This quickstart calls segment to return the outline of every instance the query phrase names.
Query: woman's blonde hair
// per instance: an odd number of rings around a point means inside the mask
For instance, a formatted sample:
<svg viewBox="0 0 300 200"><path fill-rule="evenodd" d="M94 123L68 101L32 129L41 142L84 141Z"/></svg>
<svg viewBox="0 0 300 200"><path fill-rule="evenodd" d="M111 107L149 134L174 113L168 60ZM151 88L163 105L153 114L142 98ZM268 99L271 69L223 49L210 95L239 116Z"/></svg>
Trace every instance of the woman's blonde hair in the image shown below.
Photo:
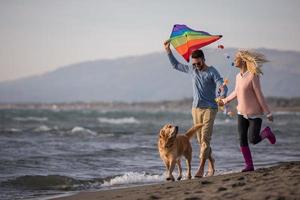
<svg viewBox="0 0 300 200"><path fill-rule="evenodd" d="M239 50L236 55L236 58L240 58L243 62L245 62L247 70L252 73L258 75L263 73L260 68L262 67L263 63L268 62L268 61L263 54L256 52L248 50Z"/></svg>

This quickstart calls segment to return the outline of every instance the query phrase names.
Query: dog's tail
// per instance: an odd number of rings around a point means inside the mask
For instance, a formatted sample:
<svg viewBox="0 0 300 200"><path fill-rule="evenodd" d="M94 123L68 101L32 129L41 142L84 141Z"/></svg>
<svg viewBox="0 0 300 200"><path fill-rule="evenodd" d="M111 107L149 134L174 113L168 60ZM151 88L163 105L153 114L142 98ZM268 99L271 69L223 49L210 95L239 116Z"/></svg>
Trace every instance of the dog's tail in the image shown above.
<svg viewBox="0 0 300 200"><path fill-rule="evenodd" d="M197 130L201 128L203 125L204 124L198 124L194 126L188 130L185 134L188 138L189 139L191 139L194 134L195 134Z"/></svg>

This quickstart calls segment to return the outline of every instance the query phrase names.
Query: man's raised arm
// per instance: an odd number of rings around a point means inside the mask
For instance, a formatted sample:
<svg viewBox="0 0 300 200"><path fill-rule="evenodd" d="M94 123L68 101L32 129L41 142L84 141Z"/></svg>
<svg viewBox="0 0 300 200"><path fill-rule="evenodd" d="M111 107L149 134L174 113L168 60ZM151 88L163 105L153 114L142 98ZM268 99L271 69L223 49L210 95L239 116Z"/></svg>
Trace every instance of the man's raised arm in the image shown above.
<svg viewBox="0 0 300 200"><path fill-rule="evenodd" d="M185 65L177 61L177 60L174 56L170 48L170 40L169 42L168 40L164 42L164 46L169 58L171 65L172 63L173 68L180 71L185 73L189 73L191 69L192 68L188 65Z"/></svg>

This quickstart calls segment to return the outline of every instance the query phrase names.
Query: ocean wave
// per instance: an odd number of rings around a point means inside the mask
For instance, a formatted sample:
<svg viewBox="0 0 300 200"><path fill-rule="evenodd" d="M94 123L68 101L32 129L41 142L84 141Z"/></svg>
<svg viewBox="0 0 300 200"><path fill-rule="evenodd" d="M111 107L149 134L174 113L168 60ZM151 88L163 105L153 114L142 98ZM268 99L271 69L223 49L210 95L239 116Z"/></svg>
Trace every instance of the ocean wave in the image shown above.
<svg viewBox="0 0 300 200"><path fill-rule="evenodd" d="M48 121L48 118L46 117L36 117L31 116L27 117L14 117L13 119L17 121Z"/></svg>
<svg viewBox="0 0 300 200"><path fill-rule="evenodd" d="M113 152L117 153L128 154L136 152L141 150L142 149L139 144L134 144L124 143L116 142L114 143L102 144L101 147L99 147L103 153L113 153Z"/></svg>
<svg viewBox="0 0 300 200"><path fill-rule="evenodd" d="M98 118L98 121L101 123L118 124L139 124L140 122L140 121L133 117L126 117L124 118Z"/></svg>
<svg viewBox="0 0 300 200"><path fill-rule="evenodd" d="M71 133L75 134L79 133L84 134L88 134L96 136L97 134L97 133L89 129L78 126L74 127L71 131Z"/></svg>
<svg viewBox="0 0 300 200"><path fill-rule="evenodd" d="M21 176L4 181L0 183L0 187L9 187L26 189L31 190L57 190L70 191L92 189L97 189L109 187L117 187L131 184L135 184L139 185L150 183L155 183L164 181L164 176L160 175L152 175L144 173L132 172L128 172L123 175L117 176L110 176L103 178L86 179L84 180L78 179L71 177L59 175L29 175Z"/></svg>
<svg viewBox="0 0 300 200"><path fill-rule="evenodd" d="M227 119L222 120L220 119L216 119L214 123L216 125L231 125L236 123L236 121L231 119L225 118Z"/></svg>
<svg viewBox="0 0 300 200"><path fill-rule="evenodd" d="M75 179L70 177L57 175L48 175L44 176L40 175L25 175L27 176L22 176L2 182L1 183L0 185L5 187L15 187L27 189L48 190L72 190L84 187L84 185L88 185L90 184L83 182L85 181L77 180Z"/></svg>
<svg viewBox="0 0 300 200"><path fill-rule="evenodd" d="M300 114L300 112L286 111L277 111L273 113L276 115L294 115L299 116Z"/></svg>
<svg viewBox="0 0 300 200"><path fill-rule="evenodd" d="M42 125L34 129L34 132L46 132L51 130L51 128L49 128L49 127L45 125Z"/></svg>
<svg viewBox="0 0 300 200"><path fill-rule="evenodd" d="M23 131L20 129L14 128L10 128L5 131L9 132L13 132L14 133Z"/></svg>
<svg viewBox="0 0 300 200"><path fill-rule="evenodd" d="M152 183L164 181L164 177L161 175L152 175L144 173L132 172L128 172L123 175L115 177L107 181L103 181L105 182L100 186L106 187L123 185L132 184L137 184Z"/></svg>
<svg viewBox="0 0 300 200"><path fill-rule="evenodd" d="M240 172L240 169L228 169L224 170L216 170L215 172L215 176L218 175L224 175L229 174L236 173Z"/></svg>

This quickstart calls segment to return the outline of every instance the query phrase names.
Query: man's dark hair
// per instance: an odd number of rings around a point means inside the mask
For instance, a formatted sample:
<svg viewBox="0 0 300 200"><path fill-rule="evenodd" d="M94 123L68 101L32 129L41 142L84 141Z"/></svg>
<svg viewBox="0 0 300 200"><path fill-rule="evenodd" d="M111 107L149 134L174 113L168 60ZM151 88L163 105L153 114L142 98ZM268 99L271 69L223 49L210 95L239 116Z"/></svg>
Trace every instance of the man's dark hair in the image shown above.
<svg viewBox="0 0 300 200"><path fill-rule="evenodd" d="M204 54L202 50L199 49L192 52L192 58L200 58L204 60L205 60L205 58Z"/></svg>

